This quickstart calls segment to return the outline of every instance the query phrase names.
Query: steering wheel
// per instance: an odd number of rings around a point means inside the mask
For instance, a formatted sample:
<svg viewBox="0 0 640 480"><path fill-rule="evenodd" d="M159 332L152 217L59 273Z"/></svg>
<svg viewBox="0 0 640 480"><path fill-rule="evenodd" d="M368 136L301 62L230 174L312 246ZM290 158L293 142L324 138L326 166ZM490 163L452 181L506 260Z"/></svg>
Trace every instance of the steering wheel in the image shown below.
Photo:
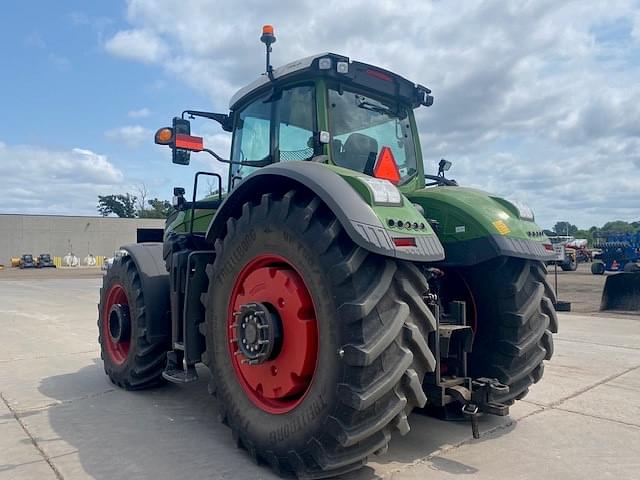
<svg viewBox="0 0 640 480"><path fill-rule="evenodd" d="M425 186L432 186L436 185L441 186L458 186L458 184L455 180L451 179L446 179L445 177L436 175L432 175L424 174L424 178L429 180L433 180L433 182L426 183Z"/></svg>

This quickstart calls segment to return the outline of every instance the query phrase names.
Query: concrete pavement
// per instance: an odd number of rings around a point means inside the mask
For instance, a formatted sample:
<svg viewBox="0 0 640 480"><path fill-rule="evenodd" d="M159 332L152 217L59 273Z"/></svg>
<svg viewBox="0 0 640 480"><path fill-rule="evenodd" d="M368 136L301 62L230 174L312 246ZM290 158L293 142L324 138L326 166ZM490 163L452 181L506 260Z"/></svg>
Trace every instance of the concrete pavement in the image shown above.
<svg viewBox="0 0 640 480"><path fill-rule="evenodd" d="M115 389L104 374L96 339L97 298L100 279L0 280L0 431L0 479L227 478L242 479L275 478L266 467L254 465L246 453L234 447L230 431L216 421L216 403L206 392L206 371L202 370L201 380L185 386L171 385L143 392L126 392ZM480 418L481 439L473 441L468 423L447 423L419 415L410 417L412 430L406 437L395 436L386 455L371 458L369 466L347 478L442 479L463 475L471 479L513 478L524 479L640 478L640 316L613 318L562 314L554 359L547 364L542 382L534 387L526 400L516 403L509 418L487 417Z"/></svg>

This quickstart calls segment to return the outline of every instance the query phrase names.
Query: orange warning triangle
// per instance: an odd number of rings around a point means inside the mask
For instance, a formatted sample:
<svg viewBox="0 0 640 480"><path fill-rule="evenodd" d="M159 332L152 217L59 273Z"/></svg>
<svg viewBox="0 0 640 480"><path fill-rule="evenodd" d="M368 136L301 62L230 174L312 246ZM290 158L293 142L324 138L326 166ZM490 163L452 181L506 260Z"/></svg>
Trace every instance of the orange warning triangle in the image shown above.
<svg viewBox="0 0 640 480"><path fill-rule="evenodd" d="M398 184L401 178L398 167L390 147L384 146L381 150L374 169L374 176L381 179L386 179L394 184Z"/></svg>

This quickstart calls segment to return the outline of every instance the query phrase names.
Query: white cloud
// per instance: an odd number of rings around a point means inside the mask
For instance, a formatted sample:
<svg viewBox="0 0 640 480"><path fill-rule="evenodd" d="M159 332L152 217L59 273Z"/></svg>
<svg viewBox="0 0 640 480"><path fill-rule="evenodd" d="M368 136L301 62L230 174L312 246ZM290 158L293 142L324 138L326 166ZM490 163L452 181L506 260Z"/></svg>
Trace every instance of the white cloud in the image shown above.
<svg viewBox="0 0 640 480"><path fill-rule="evenodd" d="M11 175L7 175L3 180L3 187L0 191L1 213L26 213L79 214L96 215L97 195L119 192L123 182L123 173L104 156L87 149L75 148L68 150L55 150L29 145L8 145L0 142L0 164L11 165Z"/></svg>
<svg viewBox="0 0 640 480"><path fill-rule="evenodd" d="M137 125L125 126L111 129L105 132L105 136L110 140L116 143L125 145L132 148L138 147L150 141L152 134L150 129Z"/></svg>
<svg viewBox="0 0 640 480"><path fill-rule="evenodd" d="M131 118L141 118L148 117L151 113L149 109L147 107L135 110L130 110L127 115Z"/></svg>
<svg viewBox="0 0 640 480"><path fill-rule="evenodd" d="M435 106L417 111L425 161L431 171L442 156L455 162L451 174L466 184L526 199L537 212L545 227L565 218L585 227L616 218L637 220L640 213L631 206L640 196L629 178L640 178L640 84L640 16L636 1L555 2L550 0L531 2L412 2L399 9L396 2L326 0L320 9L315 1L295 1L270 4L268 21L275 25L278 38L272 58L279 65L316 52L331 51L387 68L434 89ZM258 40L261 25L265 21L263 1L221 2L189 0L182 9L174 9L170 0L129 0L127 18L135 30L120 31L107 44L149 44L172 50L171 60L161 62L165 71L210 97L214 108L222 112L234 91L257 77L264 68L264 47ZM133 55L126 46L128 55L113 48L109 52L144 61L160 63L159 48L144 48L156 54ZM151 40L133 42L135 35Z"/></svg>
<svg viewBox="0 0 640 480"><path fill-rule="evenodd" d="M137 30L126 30L118 32L105 43L105 49L110 53L116 56L147 63L151 63L163 58L167 50L167 46L157 35L150 31L146 30Z"/></svg>

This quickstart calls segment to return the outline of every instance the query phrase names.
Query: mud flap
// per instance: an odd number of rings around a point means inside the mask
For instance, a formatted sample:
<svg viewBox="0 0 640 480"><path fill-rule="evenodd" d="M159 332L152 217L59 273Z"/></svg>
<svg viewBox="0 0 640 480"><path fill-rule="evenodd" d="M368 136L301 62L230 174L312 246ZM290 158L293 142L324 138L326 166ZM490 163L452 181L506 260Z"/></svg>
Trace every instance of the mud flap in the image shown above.
<svg viewBox="0 0 640 480"><path fill-rule="evenodd" d="M605 283L600 307L600 311L609 310L640 311L640 272L625 272L608 276Z"/></svg>

